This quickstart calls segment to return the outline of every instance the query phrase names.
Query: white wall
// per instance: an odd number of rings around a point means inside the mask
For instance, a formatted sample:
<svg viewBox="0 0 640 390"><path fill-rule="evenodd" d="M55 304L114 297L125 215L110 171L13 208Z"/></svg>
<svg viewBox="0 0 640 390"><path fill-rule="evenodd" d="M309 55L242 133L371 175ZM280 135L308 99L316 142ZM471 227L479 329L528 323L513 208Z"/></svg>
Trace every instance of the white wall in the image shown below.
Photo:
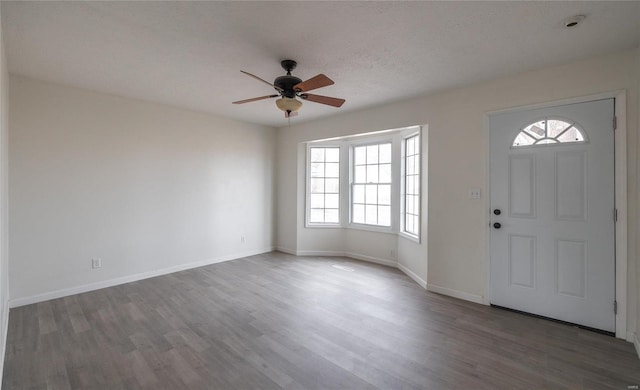
<svg viewBox="0 0 640 390"><path fill-rule="evenodd" d="M300 171L300 143L312 140L422 124L428 124L428 182L428 213L428 231L419 247L398 251L398 262L428 282L431 288L468 299L479 301L485 298L487 291L485 266L487 262L488 211L485 200L470 200L467 195L470 188L481 188L486 195L488 148L487 131L484 126L484 115L490 111L624 89L627 89L628 173L629 206L628 210L629 232L628 329L635 329L638 292L635 270L637 255L635 244L638 240L637 217L638 195L637 191L638 71L636 62L637 50L632 50L508 77L357 112L349 113L321 120L278 129L278 246L302 253L309 248L328 250L326 232L316 229L305 229L303 224L304 206L304 175ZM362 236L357 246L364 247L378 238L373 236ZM388 256L386 251L374 254L380 257Z"/></svg>
<svg viewBox="0 0 640 390"><path fill-rule="evenodd" d="M122 281L134 275L177 269L204 263L268 251L274 247L275 129L180 109L11 76L9 150L9 195L11 207L10 234L11 239L10 292L12 306L81 290L81 286L98 287L110 281ZM102 258L102 269L91 270L92 257Z"/></svg>
<svg viewBox="0 0 640 390"><path fill-rule="evenodd" d="M2 380L2 369L4 364L8 319L9 282L8 259L8 145L8 105L9 77L6 62L4 45L2 33L2 26L0 22L0 355L0 384ZM0 14L0 21L3 20Z"/></svg>

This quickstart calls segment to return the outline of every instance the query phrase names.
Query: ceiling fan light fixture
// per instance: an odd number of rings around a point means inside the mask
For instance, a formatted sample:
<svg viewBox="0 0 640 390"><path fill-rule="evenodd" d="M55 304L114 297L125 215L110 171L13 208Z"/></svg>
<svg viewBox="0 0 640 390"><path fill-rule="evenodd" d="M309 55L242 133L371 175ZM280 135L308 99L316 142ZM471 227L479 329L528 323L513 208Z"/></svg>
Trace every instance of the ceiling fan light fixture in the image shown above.
<svg viewBox="0 0 640 390"><path fill-rule="evenodd" d="M301 107L302 106L302 102L294 98L291 98L283 97L281 98L276 100L276 104L279 109L285 112L294 112L298 111Z"/></svg>

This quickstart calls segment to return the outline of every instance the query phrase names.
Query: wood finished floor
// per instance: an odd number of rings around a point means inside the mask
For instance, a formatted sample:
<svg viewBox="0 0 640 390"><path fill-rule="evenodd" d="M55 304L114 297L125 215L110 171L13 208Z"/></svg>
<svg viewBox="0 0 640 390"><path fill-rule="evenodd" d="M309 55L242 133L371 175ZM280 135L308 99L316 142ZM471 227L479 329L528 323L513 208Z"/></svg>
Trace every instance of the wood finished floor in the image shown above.
<svg viewBox="0 0 640 390"><path fill-rule="evenodd" d="M640 383L640 362L631 344L607 336L548 321L446 297L426 291L395 269L343 258L296 257L276 252L232 261L22 307L11 309L2 389L367 389L559 389L563 388L624 389Z"/></svg>

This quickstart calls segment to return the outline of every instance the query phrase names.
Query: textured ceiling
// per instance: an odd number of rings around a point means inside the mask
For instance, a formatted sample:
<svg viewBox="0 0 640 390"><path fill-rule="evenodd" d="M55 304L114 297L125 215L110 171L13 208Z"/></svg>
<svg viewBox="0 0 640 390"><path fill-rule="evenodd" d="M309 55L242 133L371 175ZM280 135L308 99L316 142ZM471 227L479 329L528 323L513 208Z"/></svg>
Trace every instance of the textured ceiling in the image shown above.
<svg viewBox="0 0 640 390"><path fill-rule="evenodd" d="M637 47L640 39L640 2L248 2L21 2L1 1L4 35L10 72L48 81L57 82L114 94L153 101L277 127L285 125L286 121L272 99L241 105L231 105L232 101L274 93L270 87L240 73L240 68L270 81L283 73L278 61L289 58L299 61L293 74L305 80L319 73L328 74L337 84L312 92L347 99L341 109L305 102L298 117L291 119L299 122L378 105L461 85L596 55ZM572 30L562 28L562 19L575 14L588 15L583 24Z"/></svg>

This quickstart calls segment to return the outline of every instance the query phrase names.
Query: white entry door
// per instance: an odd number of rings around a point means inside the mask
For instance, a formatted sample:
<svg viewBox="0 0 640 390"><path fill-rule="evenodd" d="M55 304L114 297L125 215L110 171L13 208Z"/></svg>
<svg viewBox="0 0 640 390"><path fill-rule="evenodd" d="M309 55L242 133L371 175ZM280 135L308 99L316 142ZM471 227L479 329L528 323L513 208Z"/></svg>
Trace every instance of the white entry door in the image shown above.
<svg viewBox="0 0 640 390"><path fill-rule="evenodd" d="M491 303L497 305L611 332L615 331L615 273L614 135L613 130L614 98L596 101L494 115L490 116L491 248Z"/></svg>

